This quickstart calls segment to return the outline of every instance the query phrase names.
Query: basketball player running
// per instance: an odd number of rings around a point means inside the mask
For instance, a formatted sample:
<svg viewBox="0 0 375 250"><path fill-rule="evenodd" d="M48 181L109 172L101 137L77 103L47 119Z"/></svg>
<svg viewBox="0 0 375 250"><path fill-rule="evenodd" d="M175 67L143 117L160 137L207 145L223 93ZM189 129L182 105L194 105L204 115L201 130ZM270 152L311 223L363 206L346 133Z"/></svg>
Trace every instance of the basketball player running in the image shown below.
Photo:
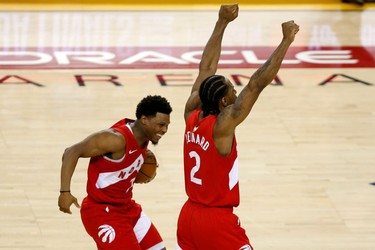
<svg viewBox="0 0 375 250"><path fill-rule="evenodd" d="M160 235L155 227L139 205L132 198L133 185L138 172L144 160L149 140L155 145L167 131L170 120L171 107L168 101L163 97L157 95L144 97L137 106L136 113L136 120L126 118L119 121L110 128L94 133L82 141L66 149L62 158L60 195L58 201L60 211L71 214L70 206L74 203L76 207L80 207L76 198L70 192L71 179L79 158L84 157L91 157L88 168L87 197L82 201L81 215L82 221L89 235L95 240L98 250L128 250L149 249L156 250L165 249L165 245Z"/></svg>
<svg viewBox="0 0 375 250"><path fill-rule="evenodd" d="M204 50L199 67L199 74L193 86L185 107L184 116L186 124L184 143L184 165L185 187L188 199L180 211L177 228L177 249L189 250L194 249L216 249L237 250L252 249L248 238L237 217L233 212L233 208L239 205L238 161L235 129L249 114L260 93L274 78L289 47L292 43L300 27L291 21L282 24L283 37L281 42L268 60L252 76L248 83L237 97L233 84L226 77L219 75L215 75L220 55L222 38L227 25L238 16L238 4L232 5L222 5L219 12L219 16L211 36Z"/></svg>

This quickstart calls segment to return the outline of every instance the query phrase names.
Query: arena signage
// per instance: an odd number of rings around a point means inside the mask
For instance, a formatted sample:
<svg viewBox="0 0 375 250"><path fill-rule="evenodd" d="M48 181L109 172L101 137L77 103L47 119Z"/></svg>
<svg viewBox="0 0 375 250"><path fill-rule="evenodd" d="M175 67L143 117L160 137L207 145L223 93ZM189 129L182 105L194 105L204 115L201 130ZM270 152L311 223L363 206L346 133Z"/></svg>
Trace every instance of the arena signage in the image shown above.
<svg viewBox="0 0 375 250"><path fill-rule="evenodd" d="M193 69L197 68L200 61L203 48L199 47L125 47L79 48L7 48L0 51L0 67L3 69L136 69ZM299 47L291 47L283 63L283 68L356 68L365 67L370 68L375 67L375 47L323 47L319 48ZM220 60L220 68L257 68L267 60L274 50L274 47L223 47Z"/></svg>

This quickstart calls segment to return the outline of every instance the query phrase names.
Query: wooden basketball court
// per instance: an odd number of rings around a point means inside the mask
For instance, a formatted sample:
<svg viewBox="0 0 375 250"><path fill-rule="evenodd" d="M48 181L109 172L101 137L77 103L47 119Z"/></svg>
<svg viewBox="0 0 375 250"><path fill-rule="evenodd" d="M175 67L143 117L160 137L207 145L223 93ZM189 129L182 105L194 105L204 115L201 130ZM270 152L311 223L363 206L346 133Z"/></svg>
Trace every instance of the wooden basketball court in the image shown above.
<svg viewBox="0 0 375 250"><path fill-rule="evenodd" d="M150 94L160 94L170 100L173 110L169 131L156 147L151 146L160 163L158 175L152 183L135 186L134 197L161 232L168 249L175 249L177 216L186 196L184 192L182 150L184 125L182 112L197 70L198 54L203 48L214 26L219 5L202 6L190 5L148 7L130 6L108 6L94 10L80 6L61 8L46 5L40 9L31 6L3 5L0 14L0 128L0 249L57 250L69 249L82 250L97 249L83 228L78 209L72 206L73 215L61 214L57 206L61 157L65 148L81 140L91 133L108 127L123 117L134 117L135 107L141 98ZM241 205L235 210L255 249L264 250L375 250L375 4L367 4L363 7L342 4L288 5L243 5L240 12L238 19L228 26L223 42L223 60L218 73L228 76L239 92L251 75L270 54L282 37L280 24L284 21L293 20L300 25L300 31L274 83L265 90L248 118L237 130L239 156ZM81 202L85 194L87 158L79 162L73 177L72 192Z"/></svg>

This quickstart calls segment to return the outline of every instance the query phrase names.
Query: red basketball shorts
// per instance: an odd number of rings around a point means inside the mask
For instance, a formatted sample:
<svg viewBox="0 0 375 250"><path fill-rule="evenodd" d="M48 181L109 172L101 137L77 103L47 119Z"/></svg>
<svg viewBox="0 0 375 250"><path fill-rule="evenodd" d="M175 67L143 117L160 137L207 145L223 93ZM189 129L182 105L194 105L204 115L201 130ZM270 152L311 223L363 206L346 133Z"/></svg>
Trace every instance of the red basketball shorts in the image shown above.
<svg viewBox="0 0 375 250"><path fill-rule="evenodd" d="M87 197L82 201L81 212L81 218L87 232L96 242L98 250L135 250L146 249L159 250L165 247L165 245L158 231L147 216L142 210L141 206L133 201L131 205L125 207L121 207L104 204L98 204Z"/></svg>
<svg viewBox="0 0 375 250"><path fill-rule="evenodd" d="M232 208L207 207L199 204L194 203L188 200L182 208L179 216L177 228L177 249L190 250L197 249L224 250L252 250L249 240L244 229L240 226L239 219L233 212Z"/></svg>

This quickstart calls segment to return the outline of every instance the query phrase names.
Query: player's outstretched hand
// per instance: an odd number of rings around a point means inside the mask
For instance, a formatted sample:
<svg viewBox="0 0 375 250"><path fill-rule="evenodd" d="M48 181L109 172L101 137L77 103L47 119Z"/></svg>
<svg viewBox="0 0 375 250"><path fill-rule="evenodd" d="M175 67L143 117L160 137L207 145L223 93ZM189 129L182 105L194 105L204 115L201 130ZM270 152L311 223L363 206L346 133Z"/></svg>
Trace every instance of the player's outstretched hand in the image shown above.
<svg viewBox="0 0 375 250"><path fill-rule="evenodd" d="M299 29L299 25L298 25L292 20L287 22L282 23L282 28L284 39L287 39L291 41L289 42L293 42L296 34L298 33Z"/></svg>
<svg viewBox="0 0 375 250"><path fill-rule="evenodd" d="M221 5L219 13L219 18L222 19L227 20L225 21L230 22L237 18L239 9L238 4L233 4L231 5Z"/></svg>
<svg viewBox="0 0 375 250"><path fill-rule="evenodd" d="M59 210L65 213L72 214L71 209L70 211L70 207L74 202L74 205L78 208L80 208L80 206L76 197L75 197L69 192L62 192L64 193L60 193L60 195L58 201Z"/></svg>

